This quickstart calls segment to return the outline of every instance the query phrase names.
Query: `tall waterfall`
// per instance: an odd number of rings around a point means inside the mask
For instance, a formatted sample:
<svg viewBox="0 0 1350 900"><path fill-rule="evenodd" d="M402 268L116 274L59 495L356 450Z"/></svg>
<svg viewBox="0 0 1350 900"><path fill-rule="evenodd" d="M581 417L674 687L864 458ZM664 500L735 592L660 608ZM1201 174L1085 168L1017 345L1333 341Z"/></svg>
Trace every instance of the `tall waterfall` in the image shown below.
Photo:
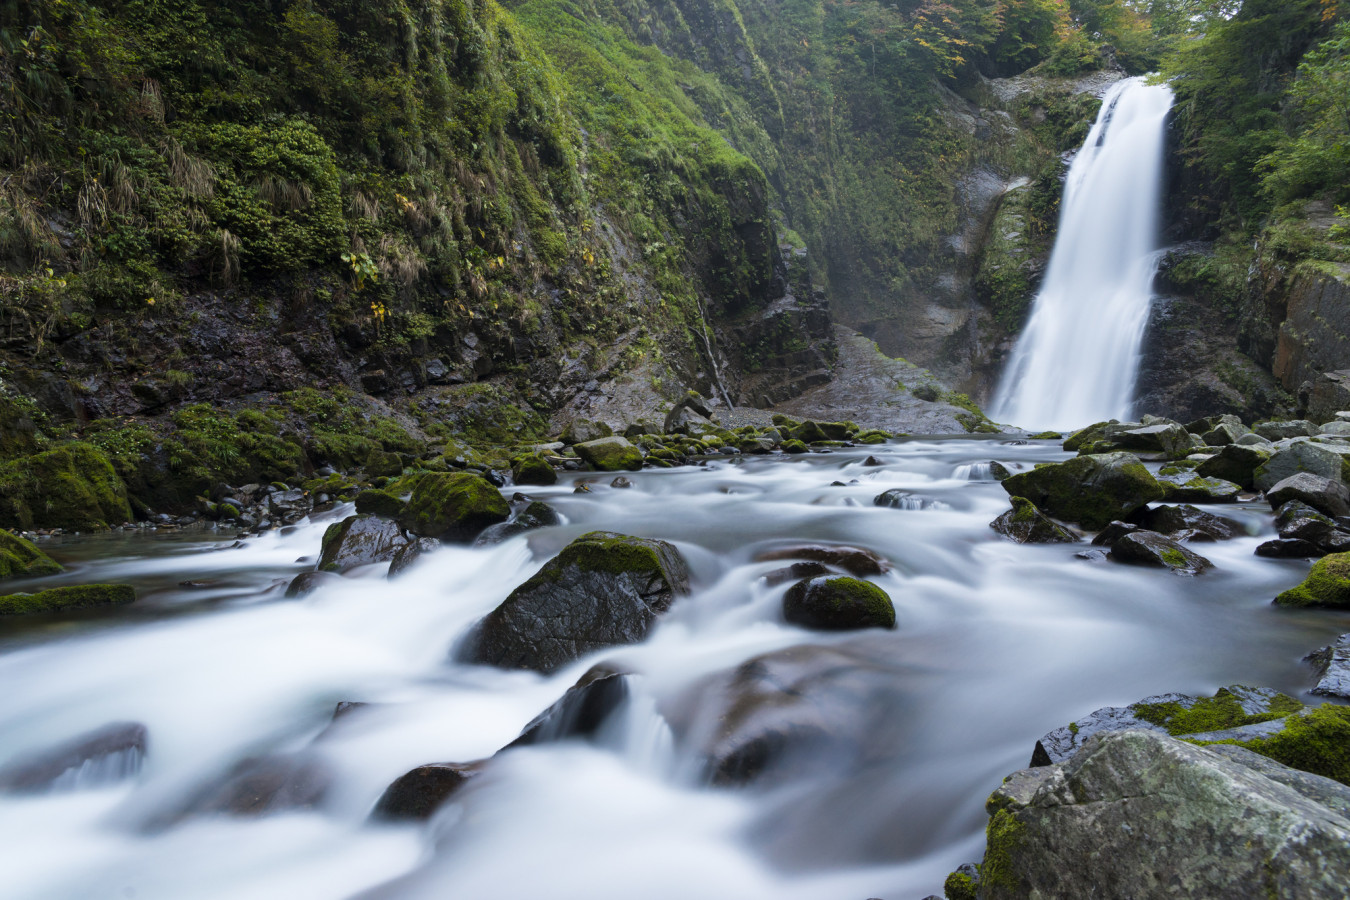
<svg viewBox="0 0 1350 900"><path fill-rule="evenodd" d="M1028 325L1018 341L992 406L995 419L1031 428L1068 429L1104 419L1125 417L1129 413L1158 260L1157 235L1163 169L1165 120L1173 101L1170 89L1135 78L1113 84L1084 145L1072 163L1065 187L1058 232L1044 283L1034 302Z"/></svg>

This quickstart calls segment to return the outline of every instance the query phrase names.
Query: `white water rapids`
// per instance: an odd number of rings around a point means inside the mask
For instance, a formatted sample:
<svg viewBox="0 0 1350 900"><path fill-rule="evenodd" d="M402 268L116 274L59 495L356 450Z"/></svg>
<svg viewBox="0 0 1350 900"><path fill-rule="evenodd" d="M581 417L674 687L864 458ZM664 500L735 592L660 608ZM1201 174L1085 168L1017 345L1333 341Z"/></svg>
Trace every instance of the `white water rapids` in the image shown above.
<svg viewBox="0 0 1350 900"><path fill-rule="evenodd" d="M706 466L632 473L633 488L572 493L577 474L529 492L558 507L568 523L485 548L444 547L396 582L375 565L301 600L283 600L282 588L317 550L326 520L228 545L233 538L94 537L48 546L73 569L64 582L133 580L142 599L112 614L0 624L0 764L113 722L141 722L149 733L144 765L129 780L71 777L58 791L0 797L0 845L5 848L4 896L16 900L309 900L387 898L650 900L912 900L939 891L946 872L981 855L985 799L1005 775L1026 765L1037 737L1095 709L1165 691L1208 692L1237 681L1302 693L1311 681L1299 658L1350 628L1350 614L1271 608L1270 597L1301 579L1307 564L1256 558L1252 549L1272 531L1268 509L1214 508L1247 524L1253 535L1202 547L1218 570L1193 579L1074 557L1085 545L1015 546L987 526L1009 504L1004 489L986 478L990 458L1016 469L1067 457L1055 444L962 440L906 442L802 457L717 458ZM690 562L694 592L677 600L646 643L598 652L549 676L451 663L448 651L470 626L576 535L596 528L671 539ZM864 661L831 675L835 711L860 723L866 751L831 759L778 786L721 789L704 783L695 735L719 710L687 701L706 678L786 647L826 647ZM425 826L371 823L369 813L389 782L420 763L487 758L601 659L638 674L621 718L597 740L540 744L503 753ZM895 600L898 630L826 634L789 626L762 575L784 563L751 561L762 548L787 539L858 544L885 556L895 569L874 579ZM246 757L301 751L333 773L333 787L316 808L252 818L207 814L146 828ZM872 497L895 487L938 502L921 509L874 508ZM335 703L346 699L371 704L330 726Z"/></svg>
<svg viewBox="0 0 1350 900"><path fill-rule="evenodd" d="M1065 185L1056 240L1043 284L1034 300L1028 324L1016 344L990 411L996 420L1034 429L1073 429L1097 421L1129 416L1138 367L1140 346L1148 317L1159 256L1157 245L1160 197L1163 177L1165 122L1173 100L1170 89L1135 78L1116 82L1104 96L1102 108L1084 144L1072 162Z"/></svg>

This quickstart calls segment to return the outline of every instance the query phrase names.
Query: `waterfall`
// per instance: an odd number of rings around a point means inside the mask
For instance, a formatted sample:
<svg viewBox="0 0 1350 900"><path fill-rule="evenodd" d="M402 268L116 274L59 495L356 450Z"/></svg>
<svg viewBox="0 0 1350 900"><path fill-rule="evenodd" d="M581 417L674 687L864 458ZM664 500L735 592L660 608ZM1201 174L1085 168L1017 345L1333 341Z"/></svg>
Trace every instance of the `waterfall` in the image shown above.
<svg viewBox="0 0 1350 900"><path fill-rule="evenodd" d="M995 419L1031 428L1065 429L1129 415L1143 335L1146 326L1158 260L1158 220L1163 170L1165 120L1172 103L1171 90L1133 78L1112 85L1084 145L1072 163L1065 187L1058 232L1044 283L1034 301L1030 319L1015 348L992 407Z"/></svg>

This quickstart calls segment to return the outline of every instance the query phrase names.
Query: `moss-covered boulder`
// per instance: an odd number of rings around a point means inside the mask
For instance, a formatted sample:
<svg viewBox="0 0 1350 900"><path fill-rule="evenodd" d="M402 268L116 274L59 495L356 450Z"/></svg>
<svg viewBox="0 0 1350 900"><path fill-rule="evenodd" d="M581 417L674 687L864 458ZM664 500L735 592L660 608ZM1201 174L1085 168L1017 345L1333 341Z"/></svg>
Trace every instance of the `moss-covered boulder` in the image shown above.
<svg viewBox="0 0 1350 900"><path fill-rule="evenodd" d="M829 435L820 424L813 421L807 420L792 428L788 432L791 439L807 444L825 441L831 439Z"/></svg>
<svg viewBox="0 0 1350 900"><path fill-rule="evenodd" d="M372 489L361 492L355 499L355 507L357 512L361 514L369 514L395 520L402 512L407 504L398 496L383 489Z"/></svg>
<svg viewBox="0 0 1350 900"><path fill-rule="evenodd" d="M533 485L548 486L557 482L557 473L547 461L537 454L529 454L515 457L512 461L512 474L514 482L518 485Z"/></svg>
<svg viewBox="0 0 1350 900"><path fill-rule="evenodd" d="M1063 450L1070 452L1077 452L1086 445L1100 441L1105 438L1105 427L1116 423L1115 419L1108 422L1097 422L1072 434L1064 441Z"/></svg>
<svg viewBox="0 0 1350 900"><path fill-rule="evenodd" d="M643 459L642 452L625 438L614 436L577 444L574 448L579 456L596 470L604 471L637 470L642 467Z"/></svg>
<svg viewBox="0 0 1350 900"><path fill-rule="evenodd" d="M1308 606L1350 609L1350 553L1336 553L1318 560L1302 583L1278 595L1274 601L1276 605L1300 607Z"/></svg>
<svg viewBox="0 0 1350 900"><path fill-rule="evenodd" d="M62 571L62 567L30 541L0 529L0 579L18 577L32 577L56 574Z"/></svg>
<svg viewBox="0 0 1350 900"><path fill-rule="evenodd" d="M1157 480L1165 492L1164 500L1170 503L1227 503L1236 502L1243 489L1239 484L1221 479L1201 476L1193 471L1184 470L1158 475Z"/></svg>
<svg viewBox="0 0 1350 900"><path fill-rule="evenodd" d="M328 527L323 537L318 569L327 572L345 572L358 566L390 561L407 542L398 525L393 520L373 515L363 514L349 517Z"/></svg>
<svg viewBox="0 0 1350 900"><path fill-rule="evenodd" d="M1110 558L1120 562L1165 568L1173 574L1187 576L1196 575L1213 567L1210 561L1186 548L1171 538L1151 531L1140 530L1123 535L1111 545Z"/></svg>
<svg viewBox="0 0 1350 900"><path fill-rule="evenodd" d="M787 591L783 599L783 617L790 623L817 630L853 630L869 628L894 629L896 625L894 606L888 594L875 584L855 578L841 575L816 577L798 582Z"/></svg>
<svg viewBox="0 0 1350 900"><path fill-rule="evenodd" d="M1080 540L1077 536L1042 513L1032 502L1020 497L1011 497L1012 509L1001 515L990 524L993 529L1005 537L1017 543L1071 543Z"/></svg>
<svg viewBox="0 0 1350 900"><path fill-rule="evenodd" d="M809 452L809 447L801 441L796 439L788 439L781 444L781 449L784 453L791 454L804 454Z"/></svg>
<svg viewBox="0 0 1350 900"><path fill-rule="evenodd" d="M1009 477L1000 483L1010 496L1023 497L1049 515L1094 529L1100 529L1114 520L1121 519L1150 502L1163 499L1165 492L1136 456L1122 452L1080 456L1064 463L1044 466Z"/></svg>
<svg viewBox="0 0 1350 900"><path fill-rule="evenodd" d="M479 475L468 473L431 473L419 479L407 504L399 518L399 523L415 535L437 538L447 542L470 542L485 528L509 518L510 506L494 486Z"/></svg>
<svg viewBox="0 0 1350 900"><path fill-rule="evenodd" d="M362 468L369 477L394 477L400 475L404 469L404 462L398 453L376 449L369 452L362 463Z"/></svg>
<svg viewBox="0 0 1350 900"><path fill-rule="evenodd" d="M96 584L54 588L36 593L20 593L0 596L0 616L22 615L116 606L132 603L137 599L133 586L121 584Z"/></svg>
<svg viewBox="0 0 1350 900"><path fill-rule="evenodd" d="M1218 454L1203 462L1195 470L1196 474L1203 477L1220 479L1236 483L1248 490L1254 489L1254 472L1272 457L1272 451L1265 448L1240 444L1230 444L1222 448Z"/></svg>
<svg viewBox="0 0 1350 900"><path fill-rule="evenodd" d="M641 642L676 597L689 589L687 564L669 542L605 532L591 532L574 540L536 574L513 591L503 603L479 622L459 653L461 659L475 663L548 672L596 650L609 646Z"/></svg>
<svg viewBox="0 0 1350 900"><path fill-rule="evenodd" d="M0 469L0 527L29 529L38 528L59 528L75 531L101 530L132 519L126 488L106 456L91 444L75 442L50 451L12 461Z"/></svg>
<svg viewBox="0 0 1350 900"><path fill-rule="evenodd" d="M583 419L575 419L566 427L561 437L562 442L569 445L585 443L614 435L612 429L604 423Z"/></svg>

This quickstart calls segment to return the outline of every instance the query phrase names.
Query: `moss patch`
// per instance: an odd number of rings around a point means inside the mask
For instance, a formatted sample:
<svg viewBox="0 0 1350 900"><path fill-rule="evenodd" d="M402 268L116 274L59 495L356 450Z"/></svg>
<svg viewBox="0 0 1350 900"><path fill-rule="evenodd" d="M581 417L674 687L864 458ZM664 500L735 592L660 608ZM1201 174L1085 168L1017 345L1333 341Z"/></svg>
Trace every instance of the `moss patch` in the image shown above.
<svg viewBox="0 0 1350 900"><path fill-rule="evenodd" d="M131 585L101 584L61 587L30 594L23 593L0 596L0 616L22 615L122 605L134 602L136 598L135 590Z"/></svg>
<svg viewBox="0 0 1350 900"><path fill-rule="evenodd" d="M1278 595L1274 601L1277 605L1300 607L1310 606L1340 608L1350 608L1350 553L1340 553L1327 556L1315 563L1308 575L1302 583Z"/></svg>
<svg viewBox="0 0 1350 900"><path fill-rule="evenodd" d="M23 538L0 530L0 578L45 576L60 573L62 567L32 543Z"/></svg>
<svg viewBox="0 0 1350 900"><path fill-rule="evenodd" d="M0 527L37 528L60 528L83 531L100 530L131 520L132 514L128 501L126 487L105 455L90 444L75 442L54 450L19 459L0 468Z"/></svg>
<svg viewBox="0 0 1350 900"><path fill-rule="evenodd" d="M486 527L506 520L510 514L510 506L494 486L480 476L468 473L430 473L419 479L410 499L399 518L400 524L413 534L449 541L467 542L472 540Z"/></svg>
<svg viewBox="0 0 1350 900"><path fill-rule="evenodd" d="M1238 745L1296 769L1331 778L1350 786L1350 707L1325 704L1320 707L1289 716L1282 731L1272 736L1243 742L1237 741L1218 742Z"/></svg>
<svg viewBox="0 0 1350 900"><path fill-rule="evenodd" d="M1174 736L1216 731L1278 719L1303 709L1303 704L1289 695L1279 694L1269 701L1267 712L1252 715L1245 712L1238 698L1226 689L1221 689L1211 698L1200 698L1189 708L1173 702L1150 704L1136 704L1130 708L1139 719L1164 728Z"/></svg>

